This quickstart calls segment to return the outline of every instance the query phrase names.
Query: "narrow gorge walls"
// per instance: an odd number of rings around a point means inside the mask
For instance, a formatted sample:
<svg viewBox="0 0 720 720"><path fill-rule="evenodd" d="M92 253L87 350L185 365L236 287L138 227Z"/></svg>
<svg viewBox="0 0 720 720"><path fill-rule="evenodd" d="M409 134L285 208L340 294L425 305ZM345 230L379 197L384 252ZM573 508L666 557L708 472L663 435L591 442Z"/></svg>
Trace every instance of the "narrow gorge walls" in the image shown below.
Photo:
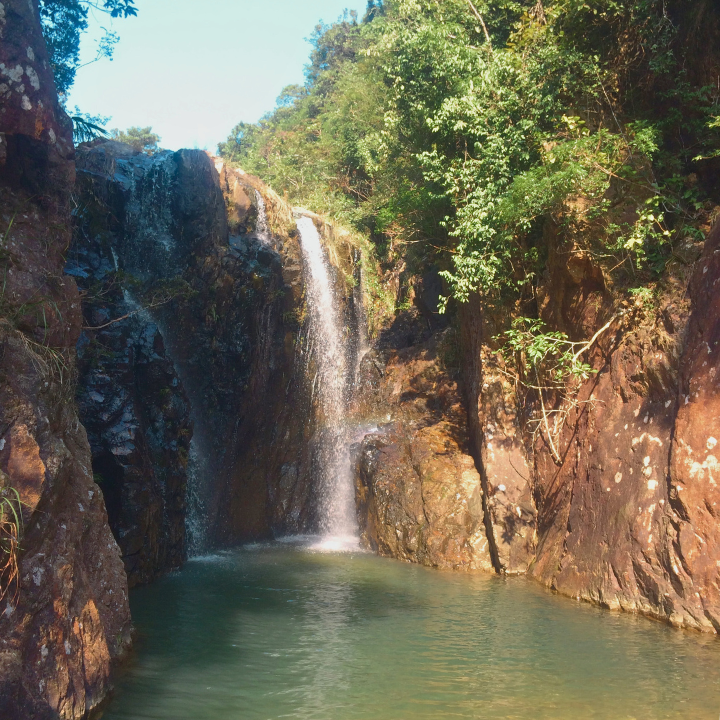
<svg viewBox="0 0 720 720"><path fill-rule="evenodd" d="M109 529L101 491L93 481L89 444L74 405L75 346L81 327L80 298L73 280L63 275L64 256L71 239L71 195L74 179L72 126L58 104L35 2L4 0L0 17L0 266L2 277L0 336L0 485L5 503L18 496L22 503L21 551L15 579L7 541L8 515L4 515L2 561L11 571L3 573L3 586L8 588L0 603L0 715L7 719L81 717L98 703L106 694L111 662L122 653L129 639L130 623L126 581L118 548Z"/></svg>
<svg viewBox="0 0 720 720"><path fill-rule="evenodd" d="M6 493L17 491L26 509L19 582L3 600L0 699L14 717L82 718L108 694L111 664L130 643L128 586L145 583L182 564L189 555L243 541L320 529L325 486L318 471L323 421L329 410L312 382L318 362L306 291L308 261L303 260L294 212L262 183L197 151L161 152L151 157L116 142L101 141L72 150L70 124L49 95L53 114L17 126L3 125L3 224L2 423L0 427L0 480ZM346 372L354 372L358 341L346 338L345 327L359 322L353 285L338 267L327 265L340 341L348 347ZM321 233L352 275L355 251L317 217L303 211L297 215L319 247ZM353 519L350 473L345 515ZM346 388L340 387L341 406L347 402Z"/></svg>
<svg viewBox="0 0 720 720"><path fill-rule="evenodd" d="M720 226L686 252L678 245L651 300L619 293L589 253L561 245L549 221L542 238L548 249L542 276L535 284L531 312L550 328L580 342L605 329L584 356L594 372L579 385L553 438L536 424L547 410L499 351L499 340L518 308L489 306L476 294L447 321L438 316L438 298L448 290L428 258L418 261L414 308L398 290L412 263L391 251L374 281L396 286L400 309L367 349L363 340L363 281L358 247L316 215L290 206L259 180L197 150L144 154L108 140L73 148L71 124L57 101L35 2L3 0L0 7L0 520L0 710L2 718L82 718L98 706L109 690L110 665L125 653L132 635L127 590L181 566L187 556L246 541L310 532L358 539L380 554L436 567L527 575L571 597L645 614L685 627L716 633L720 628L720 500L718 464L720 417L716 374L720 360Z"/></svg>

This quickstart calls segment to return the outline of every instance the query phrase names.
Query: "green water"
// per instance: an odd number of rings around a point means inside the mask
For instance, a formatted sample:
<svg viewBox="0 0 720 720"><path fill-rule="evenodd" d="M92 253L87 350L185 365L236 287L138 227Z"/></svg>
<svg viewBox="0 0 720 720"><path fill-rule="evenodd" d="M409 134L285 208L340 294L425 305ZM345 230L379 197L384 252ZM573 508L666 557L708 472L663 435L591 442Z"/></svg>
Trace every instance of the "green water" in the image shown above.
<svg viewBox="0 0 720 720"><path fill-rule="evenodd" d="M720 717L720 639L675 630L642 618L608 612L556 596L526 580L436 571L368 555L315 553L286 543L269 546L253 546L189 562L184 569L132 594L131 603L138 632L135 656L121 675L103 720L263 720L278 718L325 720L386 720L466 718L569 719L681 718L694 720Z"/></svg>

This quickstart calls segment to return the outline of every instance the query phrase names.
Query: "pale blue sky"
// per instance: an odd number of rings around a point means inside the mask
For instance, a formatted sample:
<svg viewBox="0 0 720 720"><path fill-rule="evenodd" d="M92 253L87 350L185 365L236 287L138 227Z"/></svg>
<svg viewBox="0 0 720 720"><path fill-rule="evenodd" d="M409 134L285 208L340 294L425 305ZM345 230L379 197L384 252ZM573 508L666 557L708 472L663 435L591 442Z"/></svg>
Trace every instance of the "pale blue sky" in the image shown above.
<svg viewBox="0 0 720 720"><path fill-rule="evenodd" d="M274 107L275 99L285 85L303 82L303 69L312 48L306 40L320 19L328 23L336 20L345 8L354 9L362 16L366 0L137 0L138 17L114 21L112 28L121 36L112 61L103 60L80 69L68 100L68 107L78 106L85 113L113 116L108 127L151 126L161 137L161 145L166 148L197 147L214 151L218 142L224 140L238 120L256 122L262 114ZM83 60L91 59L95 53L100 24L110 27L108 18L98 14L82 44Z"/></svg>

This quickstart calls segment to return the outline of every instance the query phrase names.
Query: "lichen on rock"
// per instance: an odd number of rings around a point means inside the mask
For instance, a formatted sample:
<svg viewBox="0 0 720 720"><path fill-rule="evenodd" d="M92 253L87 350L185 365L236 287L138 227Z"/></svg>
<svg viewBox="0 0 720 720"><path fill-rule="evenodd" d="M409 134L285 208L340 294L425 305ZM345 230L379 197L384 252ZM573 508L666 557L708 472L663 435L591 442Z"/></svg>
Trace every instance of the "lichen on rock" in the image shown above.
<svg viewBox="0 0 720 720"><path fill-rule="evenodd" d="M0 117L0 224L2 243L0 258L4 279L0 310L0 468L25 504L17 586L9 588L0 607L0 702L3 718L82 718L103 699L109 688L111 663L124 653L131 633L126 580L118 548L109 529L102 494L93 479L88 441L73 402L75 365L74 348L81 326L80 299L74 281L63 274L64 254L69 244L74 170L71 122L58 105L35 5L24 0L6 0L3 5L5 23L0 51L0 68L18 68L23 72L23 92L6 82ZM9 70L6 79L15 82Z"/></svg>

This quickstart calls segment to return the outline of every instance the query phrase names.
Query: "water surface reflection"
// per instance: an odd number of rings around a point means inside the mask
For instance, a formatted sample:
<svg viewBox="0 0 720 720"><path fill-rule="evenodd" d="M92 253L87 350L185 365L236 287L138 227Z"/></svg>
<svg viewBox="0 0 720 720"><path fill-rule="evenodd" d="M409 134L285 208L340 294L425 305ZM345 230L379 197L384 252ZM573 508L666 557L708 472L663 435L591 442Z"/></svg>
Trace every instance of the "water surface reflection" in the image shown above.
<svg viewBox="0 0 720 720"><path fill-rule="evenodd" d="M360 553L329 554L286 543L254 546L189 562L185 569L133 593L131 600L139 635L136 657L119 681L117 691L104 716L105 720L264 720L281 717L305 720L440 720L459 718L538 720L603 719L717 718L720 711L720 642L714 638L678 631L642 618L606 612L556 596L524 580L434 571Z"/></svg>

